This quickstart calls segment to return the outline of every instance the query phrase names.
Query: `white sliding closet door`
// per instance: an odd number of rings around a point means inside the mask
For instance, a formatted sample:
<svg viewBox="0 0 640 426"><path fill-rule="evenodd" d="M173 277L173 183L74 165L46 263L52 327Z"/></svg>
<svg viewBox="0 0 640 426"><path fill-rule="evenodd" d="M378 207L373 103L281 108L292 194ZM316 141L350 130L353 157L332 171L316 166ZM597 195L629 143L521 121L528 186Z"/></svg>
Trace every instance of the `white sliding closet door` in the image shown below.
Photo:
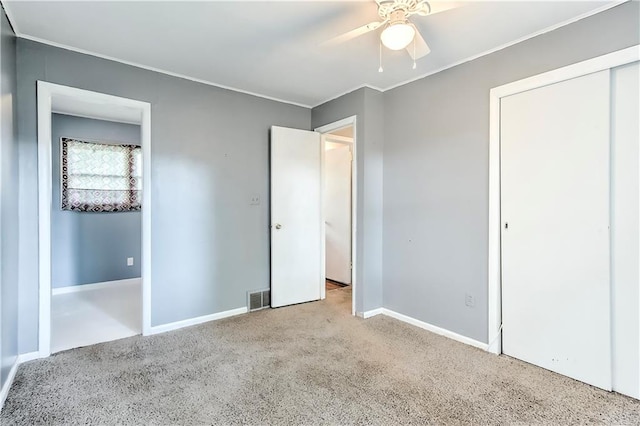
<svg viewBox="0 0 640 426"><path fill-rule="evenodd" d="M640 256L639 202L640 108L640 63L636 62L611 70L612 82L612 136L611 219L612 302L613 390L640 399L640 274L638 260Z"/></svg>
<svg viewBox="0 0 640 426"><path fill-rule="evenodd" d="M608 70L501 98L501 172L503 353L605 389L611 389L610 246L609 237L610 207L610 78Z"/></svg>

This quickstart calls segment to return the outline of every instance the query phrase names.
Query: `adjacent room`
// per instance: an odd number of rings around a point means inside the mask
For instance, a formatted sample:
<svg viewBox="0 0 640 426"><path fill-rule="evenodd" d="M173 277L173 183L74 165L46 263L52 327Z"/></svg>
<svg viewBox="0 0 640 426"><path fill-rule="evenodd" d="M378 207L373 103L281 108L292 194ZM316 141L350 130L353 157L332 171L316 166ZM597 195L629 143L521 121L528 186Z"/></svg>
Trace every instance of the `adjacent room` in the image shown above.
<svg viewBox="0 0 640 426"><path fill-rule="evenodd" d="M51 207L51 353L135 335L142 332L141 270L140 265L142 235L140 206L142 170L140 140L140 125L93 119L65 114L52 114L52 198Z"/></svg>
<svg viewBox="0 0 640 426"><path fill-rule="evenodd" d="M587 424L638 425L640 417L640 1L455 1L442 0L125 2L0 0L0 424L43 424Z"/></svg>
<svg viewBox="0 0 640 426"><path fill-rule="evenodd" d="M341 289L346 293L351 293L353 257L352 240L353 230L352 222L353 210L352 181L354 143L353 126L349 126L323 135L324 154L323 181L323 201L325 232L325 267L326 291Z"/></svg>

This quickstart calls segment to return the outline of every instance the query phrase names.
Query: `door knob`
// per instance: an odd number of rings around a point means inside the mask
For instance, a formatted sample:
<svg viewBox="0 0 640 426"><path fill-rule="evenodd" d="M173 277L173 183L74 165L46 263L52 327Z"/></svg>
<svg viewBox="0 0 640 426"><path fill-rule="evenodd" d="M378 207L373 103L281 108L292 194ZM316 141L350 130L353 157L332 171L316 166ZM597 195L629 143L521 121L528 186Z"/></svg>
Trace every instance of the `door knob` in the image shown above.
<svg viewBox="0 0 640 426"><path fill-rule="evenodd" d="M275 228L277 229L281 229L282 225L281 227L281 224L275 224Z"/></svg>

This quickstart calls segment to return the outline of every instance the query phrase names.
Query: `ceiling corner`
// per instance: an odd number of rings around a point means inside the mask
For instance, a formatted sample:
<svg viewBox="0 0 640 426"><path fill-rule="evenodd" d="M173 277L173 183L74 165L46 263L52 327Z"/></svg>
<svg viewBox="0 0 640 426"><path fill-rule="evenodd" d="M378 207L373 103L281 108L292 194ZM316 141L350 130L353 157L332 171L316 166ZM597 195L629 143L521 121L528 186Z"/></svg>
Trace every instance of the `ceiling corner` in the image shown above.
<svg viewBox="0 0 640 426"><path fill-rule="evenodd" d="M18 38L21 34L18 29L16 21L13 16L11 10L10 12L10 8L7 7L7 1L5 0L0 0L0 4L5 12L6 15L10 25L12 28L14 33Z"/></svg>

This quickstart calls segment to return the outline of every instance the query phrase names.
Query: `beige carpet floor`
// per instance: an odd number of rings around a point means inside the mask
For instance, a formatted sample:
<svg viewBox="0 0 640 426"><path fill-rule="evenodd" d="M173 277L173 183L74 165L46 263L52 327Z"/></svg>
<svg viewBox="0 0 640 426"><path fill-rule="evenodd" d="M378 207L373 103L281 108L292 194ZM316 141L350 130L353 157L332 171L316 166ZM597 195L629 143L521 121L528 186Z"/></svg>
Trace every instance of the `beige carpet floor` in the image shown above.
<svg viewBox="0 0 640 426"><path fill-rule="evenodd" d="M135 337L59 353L47 359L29 362L21 366L0 417L0 424L283 424L368 424L385 425L408 424L621 424L640 425L640 402L617 394L606 392L505 356L496 356L383 316L363 320L349 316L350 288L329 291L325 301L257 312L146 338Z"/></svg>

